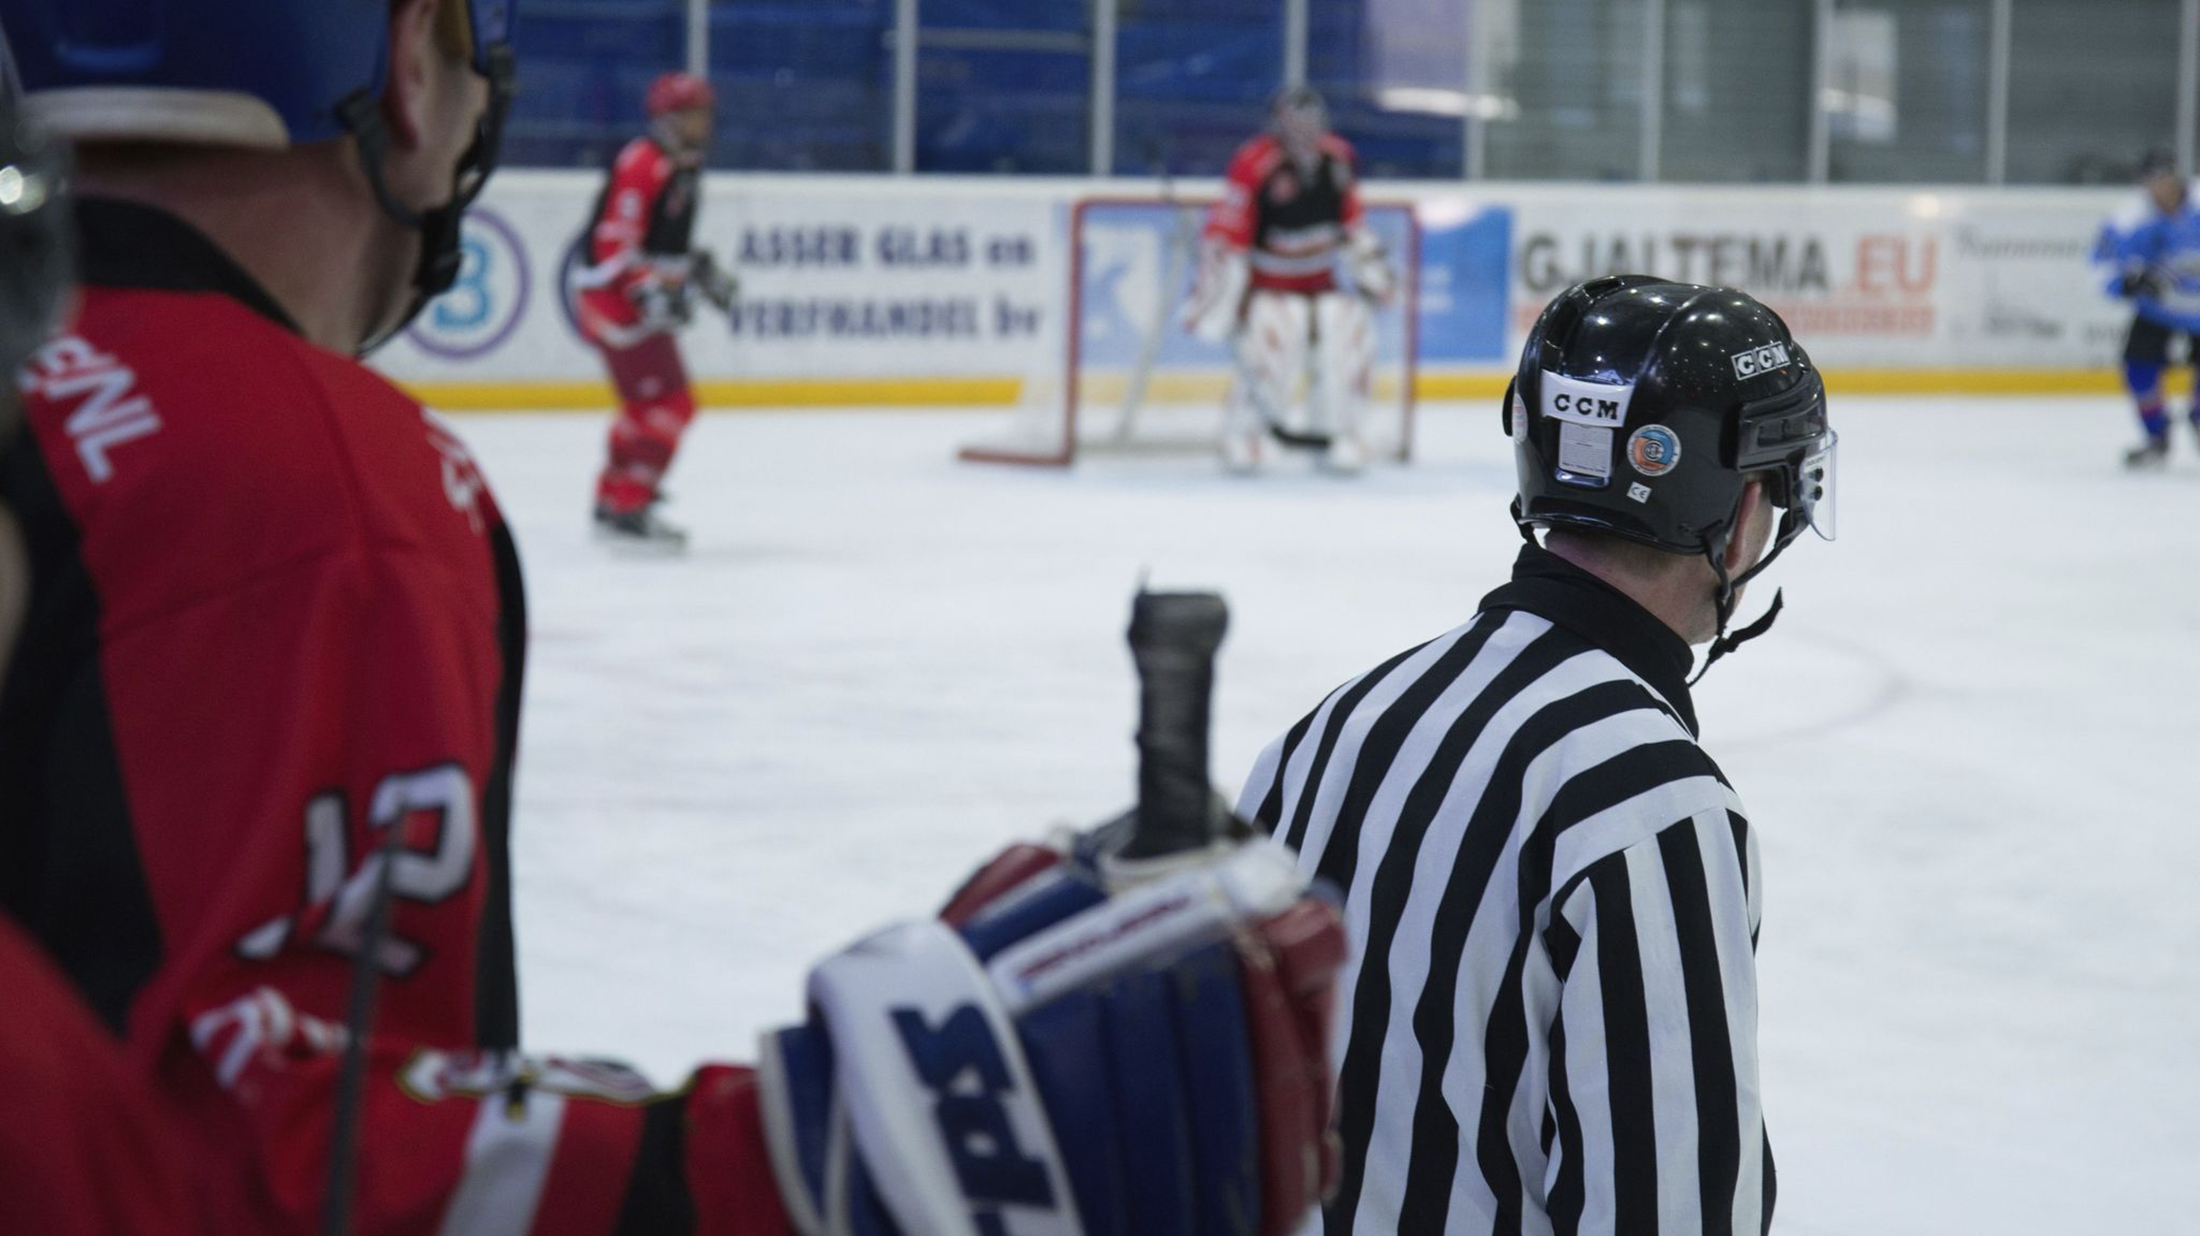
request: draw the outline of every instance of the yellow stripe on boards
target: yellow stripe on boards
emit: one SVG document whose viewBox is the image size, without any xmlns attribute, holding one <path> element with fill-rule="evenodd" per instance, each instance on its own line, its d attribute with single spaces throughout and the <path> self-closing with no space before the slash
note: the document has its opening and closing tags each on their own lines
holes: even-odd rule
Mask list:
<svg viewBox="0 0 2200 1236">
<path fill-rule="evenodd" d="M 709 380 L 695 385 L 699 405 L 714 409 L 799 408 L 1000 408 L 1018 404 L 1024 383 L 1016 377 Z M 2120 372 L 2106 368 L 1833 369 L 1823 375 L 1833 395 L 2120 395 L 2124 390 Z M 452 412 L 546 411 L 607 411 L 615 404 L 606 382 L 572 382 L 443 382 L 410 384 L 407 389 L 429 407 Z M 1505 373 L 1440 371 L 1418 374 L 1417 397 L 1424 401 L 1479 401 L 1500 399 L 1509 377 Z M 1218 402 L 1223 396 L 1228 378 L 1221 373 L 1179 372 L 1152 375 L 1144 395 L 1153 404 Z M 1120 401 L 1128 386 L 1123 374 L 1087 374 L 1081 390 L 1086 400 L 1111 405 Z M 2185 396 L 2193 389 L 2189 370 L 2170 372 L 2164 383 L 2172 395 Z"/>
</svg>

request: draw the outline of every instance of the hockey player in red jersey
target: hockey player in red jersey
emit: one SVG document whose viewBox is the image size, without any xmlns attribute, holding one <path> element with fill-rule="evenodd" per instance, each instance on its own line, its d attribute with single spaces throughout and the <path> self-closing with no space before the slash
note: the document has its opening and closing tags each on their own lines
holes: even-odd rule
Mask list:
<svg viewBox="0 0 2200 1236">
<path fill-rule="evenodd" d="M 1224 464 L 1234 471 L 1253 471 L 1262 464 L 1263 438 L 1321 449 L 1324 465 L 1341 472 L 1358 472 L 1367 453 L 1360 431 L 1376 349 L 1371 301 L 1385 301 L 1395 289 L 1396 278 L 1377 238 L 1364 227 L 1353 150 L 1330 130 L 1322 97 L 1306 86 L 1279 92 L 1271 107 L 1270 130 L 1241 147 L 1228 166 L 1223 198 L 1211 209 L 1203 232 L 1200 271 L 1182 321 L 1196 336 L 1231 345 L 1237 369 L 1228 400 L 1222 445 Z M 1307 413 L 1295 419 L 1291 404 L 1312 363 Z M 1336 275 L 1341 261 L 1348 267 L 1351 287 L 1341 288 Z"/>
<path fill-rule="evenodd" d="M 699 293 L 723 311 L 731 306 L 734 285 L 708 252 L 691 244 L 713 122 L 714 93 L 705 78 L 673 71 L 657 78 L 646 95 L 650 130 L 624 147 L 597 202 L 583 244 L 586 260 L 573 279 L 575 314 L 583 333 L 602 353 L 619 402 L 596 495 L 595 518 L 600 535 L 616 542 L 676 550 L 685 544 L 685 533 L 659 517 L 660 483 L 697 408 L 674 333 L 691 317 L 692 297 Z"/>
<path fill-rule="evenodd" d="M 1129 1232 L 1290 1231 L 1333 1176 L 1325 1013 L 1342 952 L 1341 925 L 1271 850 L 1241 843 L 1160 863 L 1024 846 L 985 868 L 944 921 L 896 927 L 817 968 L 808 1024 L 772 1036 L 764 1071 L 712 1064 L 666 1095 L 615 1064 L 520 1054 L 510 894 L 510 805 L 527 625 L 516 550 L 485 480 L 453 433 L 354 357 L 397 331 L 456 275 L 461 213 L 493 168 L 513 79 L 510 0 L 401 0 L 337 8 L 304 0 L 0 0 L 33 106 L 79 143 L 83 310 L 23 368 L 26 428 L 0 459 L 0 495 L 19 519 L 33 586 L 0 692 L 0 909 L 45 950 L 206 1155 L 192 1170 L 235 1186 L 281 1231 L 516 1233 Z"/>
<path fill-rule="evenodd" d="M 202 1154 L 181 1117 L 141 1070 L 133 1066 L 52 964 L 5 916 L 0 916 L 0 1231 L 56 1236 L 245 1236 L 257 1230 L 232 1177 L 195 1170 Z M 18 126 L 10 59 L 0 38 L 0 174 L 15 191 L 0 217 L 0 333 L 0 371 L 12 371 L 55 327 L 66 295 L 67 241 L 63 201 L 64 163 L 51 143 Z M 0 504 L 0 652 L 12 647 L 28 598 L 28 569 L 16 521 Z M 14 439 L 22 424 L 14 390 L 0 388 L 0 446 Z"/>
</svg>

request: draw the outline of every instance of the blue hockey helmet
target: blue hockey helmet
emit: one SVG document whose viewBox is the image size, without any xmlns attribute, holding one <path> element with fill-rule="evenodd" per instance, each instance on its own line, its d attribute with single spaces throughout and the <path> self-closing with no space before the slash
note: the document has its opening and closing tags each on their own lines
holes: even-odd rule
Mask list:
<svg viewBox="0 0 2200 1236">
<path fill-rule="evenodd" d="M 378 97 L 387 84 L 390 0 L 0 0 L 0 26 L 9 31 L 30 109 L 50 129 L 72 139 L 183 141 L 275 148 L 326 141 L 349 131 L 340 106 L 354 96 Z M 500 58 L 509 59 L 509 33 L 516 0 L 465 0 L 476 68 L 494 81 Z"/>
</svg>

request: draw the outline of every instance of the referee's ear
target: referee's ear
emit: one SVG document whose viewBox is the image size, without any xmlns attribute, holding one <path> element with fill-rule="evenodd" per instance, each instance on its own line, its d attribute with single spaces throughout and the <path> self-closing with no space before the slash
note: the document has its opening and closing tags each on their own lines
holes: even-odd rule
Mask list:
<svg viewBox="0 0 2200 1236">
<path fill-rule="evenodd" d="M 1770 540 L 1777 518 L 1763 477 L 1753 475 L 1746 480 L 1738 502 L 1734 533 L 1729 538 L 1724 552 L 1725 566 L 1730 578 L 1738 576 L 1756 564 L 1762 556 Z"/>
</svg>

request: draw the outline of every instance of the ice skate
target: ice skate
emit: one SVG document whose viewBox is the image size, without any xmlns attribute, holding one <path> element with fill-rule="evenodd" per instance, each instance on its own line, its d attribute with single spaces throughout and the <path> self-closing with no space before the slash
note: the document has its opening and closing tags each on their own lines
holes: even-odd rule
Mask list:
<svg viewBox="0 0 2200 1236">
<path fill-rule="evenodd" d="M 600 503 L 593 512 L 596 540 L 625 552 L 660 554 L 675 554 L 685 551 L 688 536 L 685 530 L 666 521 L 657 514 L 656 503 L 629 511 L 619 511 Z"/>
<path fill-rule="evenodd" d="M 1356 434 L 1340 433 L 1332 438 L 1320 459 L 1320 466 L 1324 471 L 1341 476 L 1357 475 L 1364 470 L 1367 456 L 1365 446 Z"/>
<path fill-rule="evenodd" d="M 1260 471 L 1263 461 L 1263 442 L 1258 431 L 1225 432 L 1220 441 L 1220 458 L 1225 471 L 1234 475 L 1253 475 Z"/>
<path fill-rule="evenodd" d="M 2168 464 L 2169 442 L 2166 434 L 2159 436 L 2151 436 L 2125 453 L 2123 461 L 2125 468 L 2136 471 L 2159 470 Z"/>
</svg>

